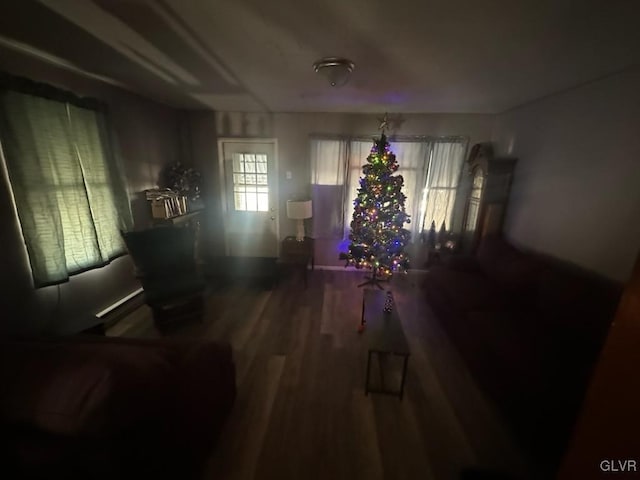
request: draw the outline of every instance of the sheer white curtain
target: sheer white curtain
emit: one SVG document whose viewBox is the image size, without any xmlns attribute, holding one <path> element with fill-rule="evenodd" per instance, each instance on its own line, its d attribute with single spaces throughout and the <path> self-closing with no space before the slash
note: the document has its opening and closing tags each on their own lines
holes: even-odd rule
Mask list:
<svg viewBox="0 0 640 480">
<path fill-rule="evenodd" d="M 405 224 L 404 228 L 408 229 L 411 233 L 411 239 L 415 242 L 421 233 L 422 229 L 422 220 L 424 212 L 424 195 L 429 163 L 429 158 L 431 150 L 431 142 L 391 142 L 391 150 L 395 153 L 399 166 L 397 173 L 402 175 L 404 179 L 404 186 L 402 190 L 406 197 L 405 204 L 405 210 L 411 217 L 411 223 Z"/>
<path fill-rule="evenodd" d="M 444 221 L 447 231 L 451 230 L 453 210 L 460 178 L 466 147 L 465 142 L 437 141 L 433 143 L 433 149 L 426 182 L 426 201 L 422 228 L 429 229 L 433 221 L 438 230 Z"/>
<path fill-rule="evenodd" d="M 406 197 L 405 210 L 411 217 L 411 223 L 404 226 L 412 232 L 412 240 L 417 239 L 421 231 L 421 222 L 424 205 L 423 198 L 429 161 L 430 143 L 424 142 L 390 142 L 391 151 L 395 154 L 400 167 L 396 173 L 402 175 L 404 179 L 404 186 L 402 190 Z M 367 159 L 373 146 L 373 141 L 354 141 L 350 142 L 348 166 L 347 193 L 344 204 L 344 216 L 345 220 L 344 233 L 344 239 L 348 238 L 350 231 L 350 224 L 353 212 L 353 201 L 356 197 L 363 166 L 367 163 Z"/>
<path fill-rule="evenodd" d="M 399 166 L 398 173 L 404 177 L 405 210 L 411 217 L 411 223 L 404 226 L 412 233 L 412 240 L 415 244 L 424 229 L 428 229 L 434 220 L 438 229 L 444 221 L 447 229 L 451 228 L 453 210 L 466 147 L 466 143 L 462 141 L 436 140 L 424 140 L 391 142 L 391 151 L 396 155 Z M 311 139 L 311 179 L 314 210 L 313 223 L 313 235 L 317 238 L 347 239 L 350 233 L 350 225 L 353 213 L 353 201 L 356 197 L 362 171 L 373 146 L 373 140 L 323 139 Z"/>
<path fill-rule="evenodd" d="M 353 140 L 349 142 L 348 168 L 346 196 L 343 206 L 344 210 L 344 227 L 343 238 L 348 239 L 350 232 L 350 225 L 353 217 L 354 205 L 353 203 L 357 196 L 360 185 L 359 181 L 362 174 L 362 168 L 367 162 L 367 158 L 370 154 L 373 146 L 373 141 Z"/>
<path fill-rule="evenodd" d="M 312 235 L 316 238 L 342 238 L 344 226 L 345 187 L 347 175 L 347 167 L 349 144 L 348 140 L 327 140 L 311 139 L 311 176 L 313 211 L 312 223 L 313 227 Z"/>
</svg>

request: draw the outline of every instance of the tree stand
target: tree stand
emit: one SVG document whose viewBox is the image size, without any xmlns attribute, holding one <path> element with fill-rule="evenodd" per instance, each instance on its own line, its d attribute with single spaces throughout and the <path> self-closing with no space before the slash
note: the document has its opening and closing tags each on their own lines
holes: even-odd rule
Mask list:
<svg viewBox="0 0 640 480">
<path fill-rule="evenodd" d="M 362 283 L 357 286 L 359 288 L 363 287 L 367 285 L 373 285 L 377 286 L 380 290 L 384 289 L 381 284 L 382 282 L 386 282 L 390 281 L 387 279 L 382 279 L 378 277 L 377 278 L 376 272 L 374 269 L 371 277 L 366 276 L 365 279 L 366 281 Z"/>
</svg>

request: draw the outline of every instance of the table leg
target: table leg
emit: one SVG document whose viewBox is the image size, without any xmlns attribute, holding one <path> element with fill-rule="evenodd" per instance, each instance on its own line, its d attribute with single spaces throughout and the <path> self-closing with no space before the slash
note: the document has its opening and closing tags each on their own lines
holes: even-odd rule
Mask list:
<svg viewBox="0 0 640 480">
<path fill-rule="evenodd" d="M 304 285 L 305 289 L 306 289 L 308 285 L 307 274 L 307 264 L 306 261 L 303 267 Z"/>
<path fill-rule="evenodd" d="M 380 389 L 384 391 L 385 390 L 384 371 L 387 358 L 387 354 L 382 352 L 377 352 L 378 363 L 379 367 L 380 381 Z"/>
</svg>

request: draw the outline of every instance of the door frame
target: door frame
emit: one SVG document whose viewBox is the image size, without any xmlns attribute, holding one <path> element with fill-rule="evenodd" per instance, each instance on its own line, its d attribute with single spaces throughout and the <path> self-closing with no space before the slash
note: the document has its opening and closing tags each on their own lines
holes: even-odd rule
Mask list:
<svg viewBox="0 0 640 480">
<path fill-rule="evenodd" d="M 224 145 L 228 144 L 265 143 L 272 144 L 274 151 L 274 157 L 273 161 L 275 170 L 274 181 L 275 195 L 276 231 L 277 253 L 278 257 L 280 253 L 280 206 L 279 175 L 278 152 L 278 139 L 273 137 L 267 138 L 260 138 L 253 137 L 249 138 L 237 137 L 222 137 L 217 140 L 218 146 L 218 161 L 220 184 L 220 195 L 222 210 L 224 234 L 225 256 L 230 256 L 229 242 L 227 232 L 228 228 L 227 221 L 228 209 L 227 200 L 227 190 L 224 160 Z"/>
</svg>

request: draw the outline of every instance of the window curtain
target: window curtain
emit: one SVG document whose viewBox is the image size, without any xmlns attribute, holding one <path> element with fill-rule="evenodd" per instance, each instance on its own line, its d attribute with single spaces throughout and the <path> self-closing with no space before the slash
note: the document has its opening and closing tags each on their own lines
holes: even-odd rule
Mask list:
<svg viewBox="0 0 640 480">
<path fill-rule="evenodd" d="M 400 166 L 397 173 L 402 175 L 404 179 L 404 185 L 402 191 L 406 195 L 405 210 L 411 217 L 411 223 L 404 225 L 412 234 L 412 239 L 416 239 L 420 232 L 423 191 L 425 186 L 430 146 L 427 142 L 390 142 L 391 151 L 395 154 Z M 373 141 L 354 141 L 350 142 L 348 177 L 348 200 L 344 204 L 345 225 L 343 238 L 347 239 L 350 233 L 350 224 L 353 213 L 353 201 L 356 197 L 363 166 L 367 163 L 367 159 L 373 146 Z"/>
<path fill-rule="evenodd" d="M 432 142 L 391 142 L 391 150 L 395 153 L 399 166 L 397 173 L 402 175 L 404 180 L 404 185 L 402 190 L 406 197 L 405 204 L 405 210 L 411 217 L 411 222 L 403 227 L 411 232 L 411 239 L 414 243 L 418 240 L 422 231 L 422 221 L 424 213 L 424 197 Z"/>
<path fill-rule="evenodd" d="M 313 212 L 312 222 L 313 234 L 314 238 L 341 238 L 344 226 L 345 180 L 347 176 L 347 166 L 349 143 L 345 140 L 321 140 L 311 139 L 311 177 Z"/>
<path fill-rule="evenodd" d="M 345 222 L 342 234 L 343 239 L 349 239 L 354 208 L 354 200 L 356 199 L 360 185 L 360 178 L 362 174 L 362 168 L 367 162 L 367 158 L 370 154 L 373 146 L 373 141 L 351 140 L 349 143 L 348 166 L 346 183 L 347 187 L 347 195 L 343 204 Z"/>
<path fill-rule="evenodd" d="M 443 221 L 450 230 L 458 185 L 466 148 L 466 140 L 426 139 L 390 142 L 391 149 L 396 156 L 400 167 L 397 173 L 404 177 L 405 210 L 411 217 L 411 223 L 404 225 L 411 233 L 412 242 L 417 243 L 423 230 L 429 228 L 433 220 L 439 228 Z M 311 178 L 314 205 L 313 232 L 317 238 L 339 238 L 348 239 L 353 211 L 353 201 L 357 195 L 362 168 L 366 163 L 373 144 L 372 140 L 352 140 L 311 139 Z"/>
<path fill-rule="evenodd" d="M 432 222 L 434 222 L 438 230 L 444 221 L 447 231 L 451 231 L 451 227 L 453 223 L 453 211 L 466 149 L 466 142 L 434 141 L 426 182 L 424 214 L 422 220 L 421 230 L 430 228 Z"/>
<path fill-rule="evenodd" d="M 113 155 L 103 112 L 81 107 L 68 103 L 4 89 L 0 94 L 0 140 L 36 287 L 60 283 L 68 280 L 69 275 L 104 265 L 111 259 L 125 252 L 119 229 L 128 229 L 132 225 L 129 203 L 116 159 Z"/>
</svg>

